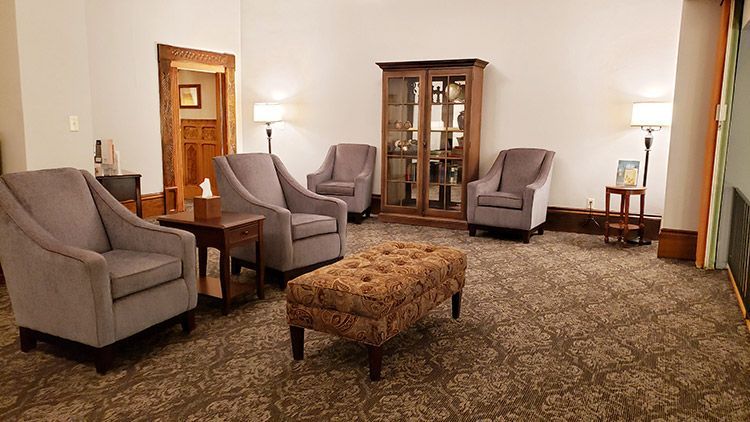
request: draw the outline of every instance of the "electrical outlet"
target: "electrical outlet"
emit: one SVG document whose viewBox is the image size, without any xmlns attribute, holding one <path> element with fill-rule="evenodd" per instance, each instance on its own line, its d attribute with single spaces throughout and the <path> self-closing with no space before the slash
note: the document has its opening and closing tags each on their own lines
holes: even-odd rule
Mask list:
<svg viewBox="0 0 750 422">
<path fill-rule="evenodd" d="M 594 205 L 594 198 L 587 198 L 587 208 L 592 209 L 593 209 Z"/>
</svg>

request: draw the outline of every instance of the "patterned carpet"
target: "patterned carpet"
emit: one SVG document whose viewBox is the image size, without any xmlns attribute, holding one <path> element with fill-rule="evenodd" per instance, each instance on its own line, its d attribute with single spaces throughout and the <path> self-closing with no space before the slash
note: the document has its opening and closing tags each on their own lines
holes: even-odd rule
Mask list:
<svg viewBox="0 0 750 422">
<path fill-rule="evenodd" d="M 470 256 L 461 319 L 450 319 L 450 300 L 385 345 L 383 380 L 373 384 L 368 379 L 366 350 L 359 345 L 324 334 L 307 332 L 305 361 L 292 361 L 282 291 L 269 285 L 266 300 L 248 299 L 223 318 L 216 302 L 201 298 L 197 314 L 198 330 L 186 337 L 177 326 L 149 331 L 123 344 L 111 373 L 98 377 L 91 361 L 69 360 L 67 349 L 42 343 L 29 354 L 20 353 L 6 289 L 0 286 L 0 420 L 66 419 L 87 420 L 192 420 L 219 419 L 258 421 L 271 420 L 583 420 L 606 419 L 647 420 L 750 420 L 750 340 L 724 272 L 700 272 L 687 263 L 655 259 L 655 245 L 628 249 L 604 244 L 600 237 L 550 232 L 533 238 L 530 245 L 485 234 L 470 239 L 465 232 L 386 224 L 371 220 L 360 226 L 349 225 L 349 251 L 358 251 L 387 239 L 430 241 L 463 249 Z M 242 278 L 252 282 L 253 273 L 243 269 Z"/>
</svg>

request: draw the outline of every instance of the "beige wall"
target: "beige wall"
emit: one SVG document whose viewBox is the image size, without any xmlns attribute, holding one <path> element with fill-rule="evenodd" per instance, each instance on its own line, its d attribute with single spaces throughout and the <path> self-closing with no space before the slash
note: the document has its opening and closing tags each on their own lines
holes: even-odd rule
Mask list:
<svg viewBox="0 0 750 422">
<path fill-rule="evenodd" d="M 685 0 L 683 5 L 676 78 L 673 120 L 667 179 L 666 201 L 662 224 L 664 228 L 688 230 L 697 230 L 701 196 L 705 143 L 709 122 L 715 112 L 714 108 L 711 104 L 712 80 L 714 71 L 714 61 L 721 15 L 720 0 Z"/>
<path fill-rule="evenodd" d="M 0 0 L 0 55 L 1 59 L 0 64 L 0 111 L 0 156 L 2 160 L 0 164 L 0 170 L 5 173 L 26 170 L 26 156 L 24 135 L 20 77 L 14 0 Z"/>
<path fill-rule="evenodd" d="M 320 165 L 329 144 L 346 141 L 381 145 L 380 106 L 381 73 L 376 61 L 478 57 L 491 62 L 486 70 L 480 171 L 486 171 L 502 148 L 539 147 L 557 151 L 551 196 L 551 205 L 584 208 L 588 197 L 595 198 L 597 208 L 604 208 L 604 185 L 614 183 L 618 159 L 644 159 L 643 132 L 629 127 L 631 102 L 648 99 L 672 101 L 681 10 L 681 0 L 587 1 L 543 2 L 496 1 L 398 0 L 362 1 L 323 0 L 308 2 L 242 0 L 242 45 L 245 151 L 266 151 L 263 126 L 252 121 L 252 102 L 280 99 L 287 111 L 285 127 L 274 131 L 274 149 L 300 182 Z M 669 129 L 657 133 L 649 176 L 648 213 L 662 214 L 669 136 Z"/>
<path fill-rule="evenodd" d="M 199 109 L 186 109 L 181 108 L 179 112 L 181 119 L 217 119 L 216 106 L 216 76 L 212 73 L 201 72 L 182 70 L 178 70 L 178 77 L 179 84 L 199 84 L 201 87 L 201 104 L 203 106 Z"/>
<path fill-rule="evenodd" d="M 159 0 L 101 1 L 87 0 L 86 15 L 88 31 L 94 125 L 95 136 L 99 138 L 113 138 L 121 152 L 122 167 L 142 172 L 144 193 L 158 192 L 163 190 L 159 109 L 157 43 L 235 54 L 237 61 L 237 82 L 242 76 L 239 59 L 240 49 L 240 0 L 216 0 L 209 3 L 199 0 Z M 237 88 L 238 144 L 242 143 L 242 92 Z"/>
</svg>

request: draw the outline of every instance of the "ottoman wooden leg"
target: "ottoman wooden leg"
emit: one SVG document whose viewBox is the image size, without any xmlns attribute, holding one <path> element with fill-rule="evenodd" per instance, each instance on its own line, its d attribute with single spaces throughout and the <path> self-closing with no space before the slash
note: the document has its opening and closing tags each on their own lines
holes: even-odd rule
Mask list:
<svg viewBox="0 0 750 422">
<path fill-rule="evenodd" d="M 453 319 L 457 319 L 460 317 L 461 305 L 462 292 L 457 292 L 459 293 L 455 293 L 452 297 L 452 315 Z"/>
<path fill-rule="evenodd" d="M 304 355 L 304 328 L 299 327 L 295 326 L 290 326 L 290 331 L 292 347 L 293 359 L 296 360 L 302 360 Z"/>
<path fill-rule="evenodd" d="M 382 346 L 376 346 L 368 345 L 369 362 L 369 366 L 370 376 L 371 381 L 379 381 L 381 378 L 382 361 L 382 357 L 383 353 Z"/>
</svg>

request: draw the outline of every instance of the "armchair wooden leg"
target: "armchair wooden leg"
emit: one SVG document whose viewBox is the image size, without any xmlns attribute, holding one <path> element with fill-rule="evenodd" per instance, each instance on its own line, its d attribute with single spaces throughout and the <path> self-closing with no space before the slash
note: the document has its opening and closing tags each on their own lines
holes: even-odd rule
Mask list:
<svg viewBox="0 0 750 422">
<path fill-rule="evenodd" d="M 528 230 L 523 233 L 523 243 L 527 244 L 530 243 L 531 231 L 532 230 Z"/>
<path fill-rule="evenodd" d="M 452 315 L 453 319 L 457 319 L 460 317 L 461 307 L 462 293 L 463 292 L 459 291 L 452 296 Z"/>
<path fill-rule="evenodd" d="M 104 375 L 112 366 L 114 359 L 114 346 L 115 345 L 112 344 L 96 349 L 95 354 L 95 365 L 97 373 Z"/>
<path fill-rule="evenodd" d="M 538 229 L 538 233 L 539 235 L 543 235 L 544 233 L 544 225 L 542 225 L 544 224 L 540 225 Z"/>
<path fill-rule="evenodd" d="M 295 326 L 290 326 L 290 332 L 292 348 L 293 360 L 302 360 L 304 356 L 304 328 Z"/>
<path fill-rule="evenodd" d="M 194 309 L 186 312 L 182 314 L 181 319 L 181 326 L 184 333 L 189 334 L 194 330 L 196 326 L 195 317 L 195 313 Z"/>
<path fill-rule="evenodd" d="M 469 232 L 469 236 L 472 237 L 476 236 L 477 228 L 475 225 L 471 224 L 468 225 Z"/>
<path fill-rule="evenodd" d="M 370 218 L 371 216 L 372 207 L 368 207 L 364 212 L 366 218 Z"/>
<path fill-rule="evenodd" d="M 378 381 L 381 379 L 382 361 L 383 351 L 382 346 L 376 346 L 368 345 L 369 365 L 369 372 L 371 381 Z"/>
<path fill-rule="evenodd" d="M 20 348 L 22 352 L 28 352 L 36 347 L 37 343 L 36 332 L 28 328 L 23 327 L 19 327 Z"/>
</svg>

